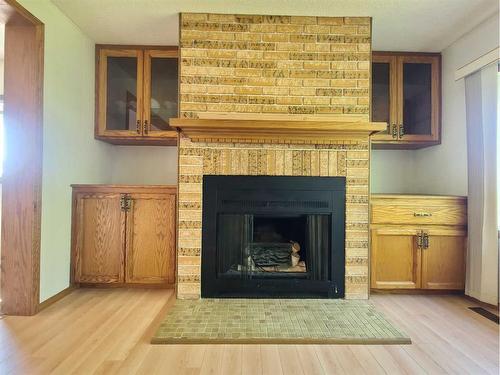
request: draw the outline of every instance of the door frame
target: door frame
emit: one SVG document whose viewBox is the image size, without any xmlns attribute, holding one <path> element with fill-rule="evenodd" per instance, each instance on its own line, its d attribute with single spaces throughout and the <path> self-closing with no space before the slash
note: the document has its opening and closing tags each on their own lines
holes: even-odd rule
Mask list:
<svg viewBox="0 0 500 375">
<path fill-rule="evenodd" d="M 8 152 L 5 159 L 2 187 L 1 283 L 2 313 L 9 315 L 35 315 L 40 308 L 40 260 L 42 165 L 43 127 L 43 75 L 44 53 L 44 24 L 25 9 L 16 0 L 0 0 L 0 23 L 5 24 L 4 116 L 5 142 Z"/>
</svg>

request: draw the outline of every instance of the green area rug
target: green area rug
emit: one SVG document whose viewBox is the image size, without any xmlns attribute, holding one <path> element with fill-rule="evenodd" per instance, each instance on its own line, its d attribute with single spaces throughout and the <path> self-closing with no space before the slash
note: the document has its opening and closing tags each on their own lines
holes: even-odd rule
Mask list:
<svg viewBox="0 0 500 375">
<path fill-rule="evenodd" d="M 334 299 L 201 299 L 196 301 L 188 300 L 177 300 L 164 319 L 151 341 L 153 344 L 236 343 L 246 343 L 333 344 L 411 344 L 410 338 L 384 318 L 369 301 L 361 301 Z"/>
</svg>

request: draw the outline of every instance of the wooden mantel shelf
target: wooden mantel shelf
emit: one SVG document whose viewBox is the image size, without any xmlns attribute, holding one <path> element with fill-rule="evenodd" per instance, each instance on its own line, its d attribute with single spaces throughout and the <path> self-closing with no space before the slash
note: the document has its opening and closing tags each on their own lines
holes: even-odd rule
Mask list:
<svg viewBox="0 0 500 375">
<path fill-rule="evenodd" d="M 294 142 L 303 143 L 325 144 L 337 141 L 354 141 L 367 140 L 370 135 L 386 129 L 388 124 L 382 122 L 352 121 L 318 119 L 251 119 L 247 118 L 241 119 L 220 118 L 208 119 L 198 119 L 172 118 L 169 125 L 177 129 L 184 135 L 194 141 L 241 142 L 272 143 L 290 143 Z"/>
</svg>

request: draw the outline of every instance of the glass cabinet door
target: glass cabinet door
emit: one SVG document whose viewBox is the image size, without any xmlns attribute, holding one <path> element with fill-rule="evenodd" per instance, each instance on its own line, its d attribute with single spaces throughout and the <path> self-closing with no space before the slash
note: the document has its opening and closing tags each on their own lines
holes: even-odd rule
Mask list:
<svg viewBox="0 0 500 375">
<path fill-rule="evenodd" d="M 398 65 L 400 77 L 400 93 L 399 95 L 401 104 L 398 118 L 399 132 L 400 139 L 405 140 L 426 140 L 431 141 L 438 138 L 439 104 L 439 95 L 438 62 L 435 57 L 417 56 L 406 55 L 401 57 Z"/>
<path fill-rule="evenodd" d="M 145 50 L 144 72 L 145 76 L 144 93 L 144 131 L 145 135 L 158 137 L 164 135 L 170 138 L 175 131 L 169 125 L 169 119 L 178 117 L 178 54 L 177 50 Z"/>
<path fill-rule="evenodd" d="M 394 136 L 397 138 L 397 134 L 393 132 L 396 119 L 396 103 L 395 103 L 397 87 L 395 77 L 395 62 L 396 60 L 394 56 L 374 55 L 372 59 L 372 121 L 377 122 L 383 122 L 387 123 L 387 130 L 374 135 L 374 139 L 383 140 L 392 140 Z"/>
<path fill-rule="evenodd" d="M 121 136 L 128 135 L 140 136 L 142 132 L 141 126 L 142 116 L 142 83 L 143 75 L 142 52 L 135 50 L 111 50 L 102 49 L 99 56 L 100 60 L 99 101 L 99 112 L 98 110 L 100 132 L 104 134 L 111 135 Z"/>
</svg>

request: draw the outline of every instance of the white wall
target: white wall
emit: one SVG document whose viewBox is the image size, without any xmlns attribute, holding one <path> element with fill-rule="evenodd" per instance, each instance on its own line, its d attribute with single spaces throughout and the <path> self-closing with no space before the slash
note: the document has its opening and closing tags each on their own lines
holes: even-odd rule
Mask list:
<svg viewBox="0 0 500 375">
<path fill-rule="evenodd" d="M 463 80 L 455 81 L 455 70 L 499 46 L 499 15 L 495 14 L 477 27 L 456 41 L 442 52 L 442 112 L 442 144 L 416 151 L 415 160 L 416 177 L 413 181 L 415 193 L 434 194 L 444 194 L 467 195 L 467 175 L 465 93 Z"/>
<path fill-rule="evenodd" d="M 44 95 L 43 175 L 42 190 L 42 228 L 41 239 L 40 300 L 43 301 L 69 286 L 71 219 L 71 183 L 104 183 L 108 181 L 109 175 L 108 165 L 102 162 L 110 157 L 111 146 L 95 140 L 93 135 L 94 91 L 94 43 L 86 36 L 48 0 L 19 0 L 21 4 L 45 24 Z"/>
<path fill-rule="evenodd" d="M 112 149 L 109 163 L 111 183 L 116 184 L 177 184 L 177 147 L 163 146 L 113 146 Z"/>
<path fill-rule="evenodd" d="M 371 159 L 371 169 L 370 173 L 371 185 L 371 193 L 414 193 L 415 177 L 415 150 L 372 150 Z"/>
</svg>

